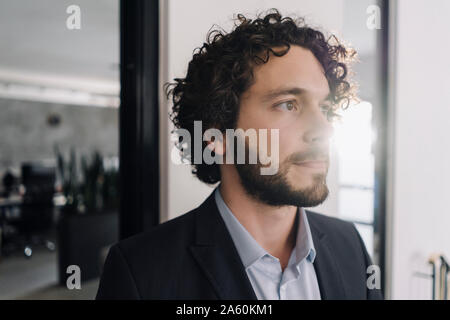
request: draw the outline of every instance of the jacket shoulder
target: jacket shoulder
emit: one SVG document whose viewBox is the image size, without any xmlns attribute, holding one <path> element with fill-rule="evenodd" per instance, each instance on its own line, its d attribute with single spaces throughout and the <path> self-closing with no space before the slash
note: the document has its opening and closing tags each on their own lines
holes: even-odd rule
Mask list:
<svg viewBox="0 0 450 320">
<path fill-rule="evenodd" d="M 368 274 L 367 267 L 373 264 L 372 260 L 362 239 L 354 224 L 351 222 L 317 213 L 306 210 L 310 225 L 314 225 L 315 231 L 325 235 L 329 239 L 326 242 L 329 247 L 331 253 L 335 258 L 338 263 L 339 269 L 345 281 L 346 292 L 349 298 L 382 300 L 383 296 L 380 289 L 368 289 L 366 283 Z"/>
<path fill-rule="evenodd" d="M 147 231 L 129 237 L 120 241 L 115 244 L 124 254 L 128 259 L 136 255 L 152 253 L 154 255 L 160 252 L 166 255 L 173 249 L 189 243 L 194 234 L 194 221 L 196 209 L 194 209 L 177 217 L 160 224 Z"/>
<path fill-rule="evenodd" d="M 181 274 L 180 270 L 187 258 L 188 247 L 194 236 L 194 221 L 196 208 L 178 217 L 158 225 L 148 231 L 133 236 L 115 243 L 110 249 L 104 267 L 101 283 L 102 289 L 97 297 L 110 297 L 109 291 L 120 292 L 116 295 L 121 298 L 124 294 L 120 293 L 123 288 L 132 288 L 127 291 L 134 293 L 124 296 L 145 298 L 170 297 L 178 283 L 178 279 Z M 118 289 L 112 291 L 111 287 Z"/>
</svg>

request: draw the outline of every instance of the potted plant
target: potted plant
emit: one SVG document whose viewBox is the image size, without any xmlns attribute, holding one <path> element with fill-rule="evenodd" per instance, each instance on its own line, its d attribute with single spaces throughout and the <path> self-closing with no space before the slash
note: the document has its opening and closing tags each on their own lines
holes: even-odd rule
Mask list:
<svg viewBox="0 0 450 320">
<path fill-rule="evenodd" d="M 117 162 L 103 157 L 97 150 L 89 157 L 83 155 L 79 162 L 73 147 L 70 152 L 69 160 L 65 159 L 59 148 L 55 147 L 57 162 L 57 171 L 62 193 L 66 200 L 61 209 L 58 221 L 58 234 L 57 238 L 59 270 L 59 280 L 61 285 L 65 285 L 68 276 L 67 267 L 71 265 L 80 266 L 82 282 L 99 276 L 101 269 L 101 250 L 106 246 L 118 241 L 118 207 L 119 203 L 118 184 L 119 171 Z"/>
</svg>

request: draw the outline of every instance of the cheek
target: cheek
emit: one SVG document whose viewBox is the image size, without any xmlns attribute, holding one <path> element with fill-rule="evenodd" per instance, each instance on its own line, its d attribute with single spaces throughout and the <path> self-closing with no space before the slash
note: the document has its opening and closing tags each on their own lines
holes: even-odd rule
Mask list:
<svg viewBox="0 0 450 320">
<path fill-rule="evenodd" d="M 261 132 L 258 132 L 258 148 L 259 152 L 265 155 L 271 156 L 273 160 L 282 163 L 286 158 L 292 154 L 300 151 L 299 138 L 290 132 L 285 130 L 280 130 L 277 128 L 271 128 L 266 131 L 266 139 L 261 139 Z M 274 129 L 278 130 L 278 140 L 275 133 L 270 129 Z M 274 156 L 276 152 L 277 156 Z"/>
<path fill-rule="evenodd" d="M 274 152 L 278 154 L 277 158 L 279 162 L 283 162 L 284 159 L 291 154 L 299 151 L 299 139 L 294 132 L 285 128 L 281 128 L 276 126 L 271 125 L 257 128 L 258 144 L 258 149 L 264 153 L 262 154 L 274 156 Z M 264 140 L 262 134 L 266 135 Z"/>
<path fill-rule="evenodd" d="M 238 118 L 237 124 L 237 128 L 242 128 L 243 130 L 252 129 L 269 129 L 274 128 L 280 126 L 274 121 L 273 116 L 271 119 L 270 113 L 259 111 L 252 112 L 243 110 L 240 114 Z"/>
<path fill-rule="evenodd" d="M 244 130 L 255 129 L 258 136 L 258 141 L 260 141 L 259 136 L 259 129 L 266 129 L 266 144 L 258 143 L 258 147 L 267 154 L 270 154 L 272 149 L 275 153 L 278 148 L 279 161 L 282 162 L 285 158 L 293 153 L 301 151 L 302 135 L 303 134 L 300 129 L 299 119 L 294 116 L 285 117 L 279 114 L 262 110 L 257 111 L 253 105 L 241 106 L 236 128 L 240 128 Z M 272 146 L 271 140 L 272 129 L 278 130 L 278 145 Z"/>
<path fill-rule="evenodd" d="M 279 134 L 280 138 L 279 139 L 279 148 L 280 162 L 283 162 L 286 158 L 292 154 L 300 151 L 300 139 L 298 135 L 298 132 L 296 132 L 292 130 L 280 129 Z"/>
</svg>

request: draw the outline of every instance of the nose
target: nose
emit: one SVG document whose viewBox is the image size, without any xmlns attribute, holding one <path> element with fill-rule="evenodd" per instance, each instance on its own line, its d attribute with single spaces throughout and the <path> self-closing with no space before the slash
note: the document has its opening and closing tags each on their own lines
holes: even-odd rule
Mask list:
<svg viewBox="0 0 450 320">
<path fill-rule="evenodd" d="M 312 112 L 311 116 L 308 120 L 309 125 L 308 128 L 309 128 L 305 133 L 303 138 L 306 143 L 311 144 L 328 145 L 331 138 L 334 132 L 334 128 L 332 124 L 328 119 L 326 115 L 324 115 L 317 107 L 317 111 Z"/>
</svg>

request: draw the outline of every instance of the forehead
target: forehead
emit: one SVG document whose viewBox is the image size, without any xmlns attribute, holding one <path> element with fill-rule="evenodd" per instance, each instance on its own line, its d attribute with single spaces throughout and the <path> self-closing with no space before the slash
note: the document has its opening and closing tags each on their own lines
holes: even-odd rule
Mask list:
<svg viewBox="0 0 450 320">
<path fill-rule="evenodd" d="M 278 57 L 271 54 L 267 63 L 261 65 L 257 65 L 254 69 L 254 82 L 248 91 L 248 95 L 263 95 L 269 91 L 284 87 L 299 87 L 303 89 L 311 95 L 324 100 L 330 92 L 327 80 L 325 76 L 323 68 L 320 63 L 310 50 L 301 47 L 296 45 L 291 45 L 291 47 L 285 55 Z"/>
</svg>

